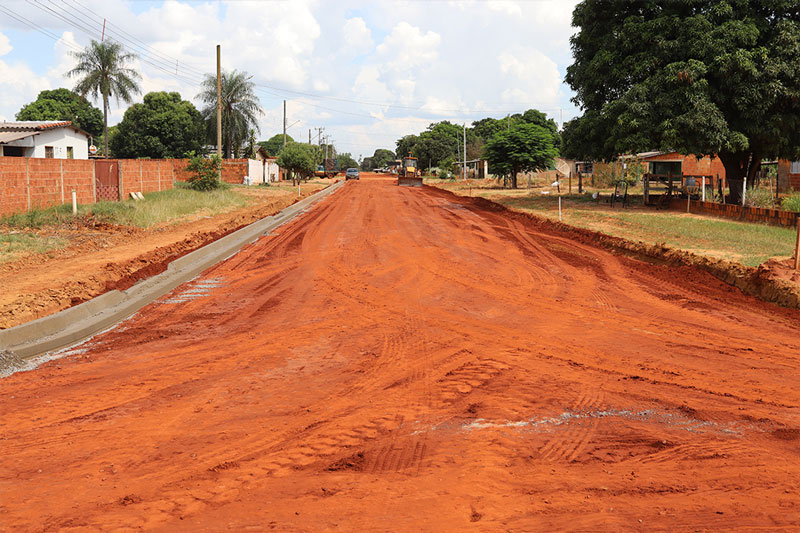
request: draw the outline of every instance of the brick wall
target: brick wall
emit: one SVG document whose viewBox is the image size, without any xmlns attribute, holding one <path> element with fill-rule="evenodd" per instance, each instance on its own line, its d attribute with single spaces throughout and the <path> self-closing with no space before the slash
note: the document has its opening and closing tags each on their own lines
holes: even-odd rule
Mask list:
<svg viewBox="0 0 800 533">
<path fill-rule="evenodd" d="M 25 160 L 21 166 L 18 158 L 0 157 L 0 215 L 28 210 L 28 192 L 26 174 L 27 176 Z"/>
<path fill-rule="evenodd" d="M 795 212 L 764 208 L 748 207 L 743 207 L 739 205 L 716 203 L 712 202 L 692 201 L 690 207 L 690 213 L 708 215 L 749 222 L 755 222 L 787 227 L 796 227 L 799 215 Z M 670 210 L 679 210 L 685 212 L 687 204 L 686 199 L 673 199 L 670 203 Z"/>
<path fill-rule="evenodd" d="M 222 176 L 222 180 L 227 183 L 234 184 L 243 184 L 243 178 L 249 174 L 249 168 L 248 159 L 223 159 Z M 188 181 L 190 174 L 185 169 L 189 162 L 189 159 L 175 159 L 171 160 L 175 175 L 175 180 L 180 181 Z"/>
<path fill-rule="evenodd" d="M 70 203 L 72 189 L 76 191 L 78 203 L 95 203 L 94 160 L 82 160 L 0 157 L 0 216 L 32 209 Z M 127 198 L 130 192 L 146 193 L 172 189 L 174 180 L 187 181 L 189 174 L 184 170 L 188 163 L 188 159 L 120 160 L 114 160 L 119 164 L 122 197 Z M 241 184 L 249 169 L 247 159 L 223 160 L 222 180 L 234 184 Z"/>
</svg>

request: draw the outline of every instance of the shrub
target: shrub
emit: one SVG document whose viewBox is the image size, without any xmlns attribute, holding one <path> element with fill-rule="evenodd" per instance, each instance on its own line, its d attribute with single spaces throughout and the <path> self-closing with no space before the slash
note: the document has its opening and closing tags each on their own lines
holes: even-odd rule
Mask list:
<svg viewBox="0 0 800 533">
<path fill-rule="evenodd" d="M 773 200 L 771 191 L 766 188 L 750 189 L 746 193 L 745 204 L 750 207 L 771 208 L 773 207 Z"/>
<path fill-rule="evenodd" d="M 787 211 L 800 212 L 800 192 L 792 190 L 788 196 L 784 197 L 781 203 L 781 208 Z"/>
<path fill-rule="evenodd" d="M 192 189 L 200 191 L 210 191 L 222 187 L 222 183 L 219 177 L 222 162 L 218 155 L 214 155 L 208 158 L 189 152 L 189 163 L 185 169 L 193 175 L 188 180 L 189 185 Z"/>
</svg>

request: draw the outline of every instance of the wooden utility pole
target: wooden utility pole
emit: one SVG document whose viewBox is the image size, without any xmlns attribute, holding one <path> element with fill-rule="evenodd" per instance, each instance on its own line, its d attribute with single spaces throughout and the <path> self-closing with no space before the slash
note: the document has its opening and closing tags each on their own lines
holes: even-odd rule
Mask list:
<svg viewBox="0 0 800 533">
<path fill-rule="evenodd" d="M 222 111 L 221 88 L 221 46 L 217 44 L 217 155 L 222 159 Z"/>
<path fill-rule="evenodd" d="M 286 111 L 286 100 L 284 100 L 283 103 L 283 146 L 285 147 L 287 143 L 287 139 L 286 128 L 287 124 Z"/>
<path fill-rule="evenodd" d="M 308 144 L 311 145 L 311 129 L 309 129 L 308 132 Z"/>
<path fill-rule="evenodd" d="M 795 270 L 800 270 L 800 216 L 798 216 L 797 223 L 797 237 L 795 251 Z"/>
</svg>

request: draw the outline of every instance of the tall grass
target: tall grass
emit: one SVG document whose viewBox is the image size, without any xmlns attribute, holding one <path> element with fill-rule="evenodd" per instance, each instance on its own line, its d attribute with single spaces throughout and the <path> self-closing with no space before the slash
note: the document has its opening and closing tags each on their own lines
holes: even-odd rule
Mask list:
<svg viewBox="0 0 800 533">
<path fill-rule="evenodd" d="M 201 214 L 212 215 L 248 204 L 248 199 L 228 188 L 204 192 L 179 187 L 174 189 L 160 192 L 146 193 L 144 201 L 102 202 L 78 205 L 78 217 L 91 217 L 96 221 L 111 224 L 144 227 L 149 227 L 179 219 L 192 214 Z M 71 203 L 58 206 L 32 210 L 25 213 L 17 213 L 0 218 L 0 226 L 11 228 L 39 228 L 46 226 L 67 223 L 73 220 Z"/>
</svg>

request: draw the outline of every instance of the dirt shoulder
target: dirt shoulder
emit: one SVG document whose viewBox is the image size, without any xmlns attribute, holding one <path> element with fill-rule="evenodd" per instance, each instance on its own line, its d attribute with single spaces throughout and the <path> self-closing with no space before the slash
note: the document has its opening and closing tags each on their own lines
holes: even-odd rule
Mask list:
<svg viewBox="0 0 800 533">
<path fill-rule="evenodd" d="M 128 226 L 98 225 L 83 227 L 54 227 L 37 230 L 39 234 L 68 241 L 67 246 L 40 253 L 34 252 L 17 256 L 14 260 L 0 263 L 0 329 L 4 329 L 55 313 L 114 289 L 126 289 L 137 281 L 164 271 L 171 261 L 257 220 L 276 213 L 298 201 L 297 189 L 285 187 L 256 188 L 236 189 L 249 200 L 247 205 L 214 215 L 197 212 L 170 223 L 146 229 Z M 301 188 L 303 198 L 325 187 L 326 183 L 310 183 Z"/>
</svg>

